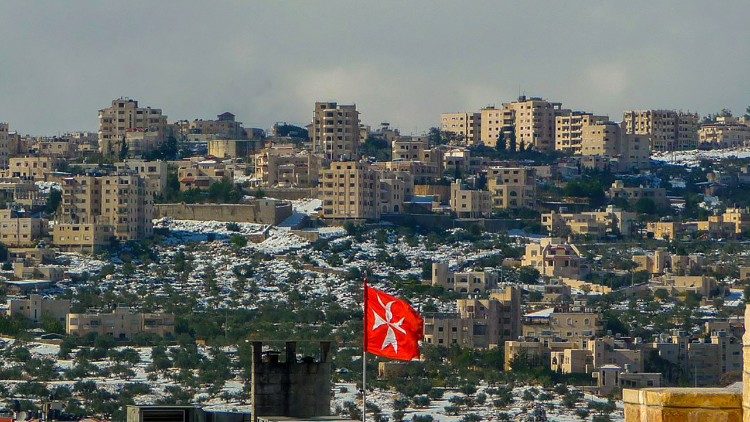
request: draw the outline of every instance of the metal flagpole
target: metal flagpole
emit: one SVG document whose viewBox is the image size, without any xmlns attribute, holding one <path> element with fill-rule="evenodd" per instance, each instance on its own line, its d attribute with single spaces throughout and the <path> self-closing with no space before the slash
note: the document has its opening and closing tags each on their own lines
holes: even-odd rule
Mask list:
<svg viewBox="0 0 750 422">
<path fill-rule="evenodd" d="M 363 286 L 363 297 L 364 301 L 363 306 L 363 337 L 362 360 L 362 401 L 363 405 L 362 412 L 362 422 L 366 422 L 366 377 L 367 365 L 366 361 L 367 339 L 367 279 L 365 275 Z"/>
</svg>

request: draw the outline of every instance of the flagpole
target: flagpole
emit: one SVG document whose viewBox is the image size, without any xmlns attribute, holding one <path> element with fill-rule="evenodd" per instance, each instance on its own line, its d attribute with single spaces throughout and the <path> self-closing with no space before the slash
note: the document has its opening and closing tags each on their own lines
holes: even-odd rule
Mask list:
<svg viewBox="0 0 750 422">
<path fill-rule="evenodd" d="M 366 361 L 367 339 L 367 278 L 365 275 L 363 286 L 363 337 L 362 360 L 362 401 L 363 405 L 362 414 L 362 422 L 366 422 L 366 377 L 367 365 Z"/>
</svg>

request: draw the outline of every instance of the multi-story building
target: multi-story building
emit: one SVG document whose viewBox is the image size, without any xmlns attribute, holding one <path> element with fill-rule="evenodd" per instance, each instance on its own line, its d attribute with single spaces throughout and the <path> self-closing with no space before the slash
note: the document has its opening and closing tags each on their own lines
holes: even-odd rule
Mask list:
<svg viewBox="0 0 750 422">
<path fill-rule="evenodd" d="M 683 233 L 683 224 L 679 222 L 648 222 L 646 229 L 646 236 L 656 239 L 663 240 L 675 240 Z"/>
<path fill-rule="evenodd" d="M 461 180 L 457 179 L 451 185 L 451 195 L 450 204 L 451 210 L 459 218 L 470 218 L 489 217 L 492 212 L 492 197 L 490 191 L 480 190 L 475 190 L 467 189 Z"/>
<path fill-rule="evenodd" d="M 525 253 L 522 259 L 521 265 L 536 268 L 542 276 L 571 278 L 576 279 L 581 279 L 590 272 L 590 266 L 586 260 L 575 245 L 569 244 L 564 242 L 560 239 L 554 238 L 542 238 L 538 243 L 532 242 L 526 245 Z"/>
<path fill-rule="evenodd" d="M 462 293 L 483 293 L 496 287 L 498 283 L 498 274 L 493 271 L 466 271 L 454 272 L 450 270 L 447 263 L 441 263 L 433 262 L 432 267 L 431 286 L 441 287 L 447 290 Z"/>
<path fill-rule="evenodd" d="M 404 203 L 412 198 L 414 194 L 414 178 L 411 173 L 402 171 L 381 171 L 379 173 L 379 181 L 380 191 L 377 202 L 377 205 L 380 210 L 381 214 L 396 214 L 404 212 Z"/>
<path fill-rule="evenodd" d="M 524 315 L 522 329 L 524 337 L 535 338 L 544 343 L 551 341 L 567 341 L 580 342 L 581 340 L 601 337 L 604 332 L 604 322 L 601 314 L 596 312 L 558 312 L 554 307 Z"/>
<path fill-rule="evenodd" d="M 608 116 L 597 116 L 586 112 L 574 111 L 572 112 L 557 115 L 555 119 L 555 150 L 573 154 L 581 155 L 581 146 L 583 138 L 583 128 L 590 125 L 597 124 L 608 121 Z"/>
<path fill-rule="evenodd" d="M 25 157 L 12 157 L 8 160 L 9 164 L 8 169 L 2 172 L 5 177 L 15 177 L 31 179 L 37 181 L 46 181 L 51 173 L 55 171 L 55 164 L 56 160 L 51 157 L 45 156 L 27 156 Z"/>
<path fill-rule="evenodd" d="M 623 181 L 619 180 L 616 180 L 607 192 L 607 198 L 611 200 L 623 199 L 632 205 L 643 199 L 651 199 L 657 207 L 665 207 L 669 204 L 666 195 L 666 190 L 663 188 L 657 188 L 641 186 L 635 187 L 626 187 Z"/>
<path fill-rule="evenodd" d="M 268 146 L 254 156 L 255 166 L 255 179 L 265 186 L 300 187 L 308 188 L 317 186 L 319 181 L 319 175 L 324 161 L 323 157 L 306 150 L 299 150 L 291 144 L 277 144 Z"/>
<path fill-rule="evenodd" d="M 481 127 L 482 113 L 471 113 L 465 112 L 463 113 L 445 113 L 441 115 L 441 131 L 454 134 L 460 138 L 462 144 L 471 145 L 479 143 L 481 135 Z"/>
<path fill-rule="evenodd" d="M 622 124 L 628 134 L 634 134 L 647 135 L 651 140 L 651 151 L 670 151 L 696 148 L 698 143 L 699 116 L 695 114 L 679 112 L 668 110 L 634 110 L 624 112 Z"/>
<path fill-rule="evenodd" d="M 142 108 L 138 106 L 138 101 L 127 98 L 120 98 L 112 101 L 111 107 L 99 110 L 99 144 L 100 152 L 106 156 L 118 155 L 123 149 L 123 145 L 129 133 L 133 134 L 131 143 L 136 143 L 139 137 L 145 140 L 153 139 L 154 143 L 160 143 L 166 135 L 167 127 L 167 116 L 163 115 L 161 109 L 153 109 L 149 107 Z M 150 148 L 142 148 L 145 150 Z"/>
<path fill-rule="evenodd" d="M 699 147 L 704 149 L 721 148 L 728 148 L 746 146 L 750 143 L 750 126 L 740 123 L 734 117 L 726 117 L 718 116 L 716 121 L 708 124 L 703 124 L 698 131 Z"/>
<path fill-rule="evenodd" d="M 633 234 L 634 230 L 634 224 L 636 220 L 636 213 L 624 211 L 613 206 L 608 206 L 602 211 L 598 211 L 575 213 L 557 213 L 553 211 L 549 213 L 543 213 L 541 216 L 541 223 L 547 230 L 550 235 L 563 236 L 570 234 L 577 235 L 589 235 L 597 237 L 601 237 L 609 234 L 618 234 L 626 236 Z"/>
<path fill-rule="evenodd" d="M 320 181 L 320 194 L 322 201 L 322 214 L 324 218 L 339 219 L 360 219 L 377 220 L 380 216 L 379 197 L 381 189 L 379 172 L 373 169 L 365 162 L 347 161 L 349 162 L 332 162 L 329 167 L 321 170 Z"/>
<path fill-rule="evenodd" d="M 314 153 L 320 154 L 333 161 L 349 161 L 357 159 L 360 140 L 359 121 L 359 113 L 354 105 L 339 105 L 335 102 L 316 102 L 311 127 L 309 134 Z"/>
<path fill-rule="evenodd" d="M 448 347 L 455 345 L 476 348 L 491 348 L 500 347 L 505 341 L 517 338 L 521 331 L 520 326 L 520 290 L 514 286 L 505 286 L 490 293 L 489 299 L 482 299 L 470 298 L 457 300 L 458 313 L 444 313 L 426 314 L 424 320 L 424 340 L 426 344 Z"/>
<path fill-rule="evenodd" d="M 417 137 L 399 136 L 391 142 L 391 161 L 420 161 L 423 159 L 424 153 L 428 148 L 428 140 L 424 137 Z"/>
<path fill-rule="evenodd" d="M 193 189 L 208 190 L 212 184 L 226 180 L 233 180 L 234 176 L 234 171 L 223 162 L 219 160 L 206 159 L 204 160 L 193 160 L 181 162 L 178 167 L 178 180 L 180 184 L 180 191 L 185 191 Z"/>
<path fill-rule="evenodd" d="M 578 153 L 584 156 L 602 156 L 608 158 L 616 170 L 645 169 L 650 166 L 650 140 L 648 136 L 637 134 L 627 134 L 620 125 L 613 122 L 598 122 L 600 123 L 585 125 L 582 129 L 580 146 Z"/>
<path fill-rule="evenodd" d="M 536 205 L 536 173 L 533 168 L 521 167 L 500 167 L 494 166 L 487 169 L 487 186 L 492 198 L 492 207 L 495 209 L 510 209 L 523 208 L 534 209 Z"/>
<path fill-rule="evenodd" d="M 487 164 L 489 160 L 485 157 L 472 155 L 470 149 L 463 147 L 455 147 L 442 152 L 443 170 L 445 172 L 454 175 L 462 175 L 468 173 L 476 173 L 482 170 Z M 436 151 L 436 149 L 432 149 L 431 151 Z M 438 157 L 437 153 L 434 157 Z"/>
<path fill-rule="evenodd" d="M 135 174 L 118 173 L 114 175 L 102 176 L 78 176 L 62 179 L 62 201 L 60 211 L 53 229 L 53 243 L 60 247 L 74 249 L 78 248 L 92 250 L 106 245 L 114 238 L 122 241 L 143 239 L 152 235 L 153 199 L 144 179 Z"/>
<path fill-rule="evenodd" d="M 657 275 L 668 273 L 679 275 L 690 275 L 695 272 L 699 271 L 703 263 L 703 259 L 701 255 L 694 254 L 690 255 L 681 255 L 673 254 L 663 249 L 656 249 L 653 253 L 634 255 L 632 258 L 636 265 L 635 271 L 645 271 L 650 274 Z"/>
<path fill-rule="evenodd" d="M 261 140 L 237 139 L 215 139 L 207 141 L 208 155 L 211 156 L 222 159 L 231 158 L 249 158 L 256 150 L 262 142 Z"/>
<path fill-rule="evenodd" d="M 40 323 L 46 317 L 52 318 L 62 323 L 65 323 L 66 317 L 70 310 L 71 304 L 70 300 L 64 299 L 60 299 L 46 298 L 38 294 L 32 294 L 25 298 L 13 298 L 8 300 L 8 313 L 10 317 L 21 316 L 35 323 Z"/>
<path fill-rule="evenodd" d="M 5 169 L 8 165 L 8 161 L 10 154 L 10 148 L 9 127 L 8 123 L 0 122 L 0 169 Z"/>
<path fill-rule="evenodd" d="M 47 220 L 40 218 L 28 216 L 24 216 L 17 212 L 11 209 L 0 209 L 0 243 L 4 244 L 11 247 L 27 247 L 32 246 L 48 232 L 48 224 Z"/>
<path fill-rule="evenodd" d="M 152 313 L 146 313 L 136 312 L 129 308 L 117 307 L 113 312 L 99 313 L 69 313 L 66 318 L 66 334 L 83 337 L 89 334 L 95 333 L 101 336 L 111 336 L 117 339 L 129 339 L 138 334 L 151 334 L 163 337 L 169 337 L 174 335 L 175 315 L 160 312 Z"/>
<path fill-rule="evenodd" d="M 185 135 L 192 134 L 200 134 L 215 135 L 216 139 L 246 139 L 246 134 L 241 122 L 235 121 L 235 115 L 229 112 L 225 112 L 217 116 L 217 120 L 210 120 L 196 119 L 192 121 L 183 120 L 176 123 L 180 133 Z"/>
<path fill-rule="evenodd" d="M 584 348 L 571 348 L 551 353 L 550 366 L 553 371 L 564 373 L 586 373 L 591 374 L 606 365 L 617 365 L 621 367 L 627 367 L 634 372 L 642 372 L 644 367 L 644 358 L 642 350 L 635 345 L 626 341 L 630 339 L 617 338 L 610 336 L 584 340 Z"/>
<path fill-rule="evenodd" d="M 165 193 L 167 185 L 168 169 L 168 165 L 166 161 L 157 160 L 151 161 L 136 159 L 127 159 L 123 161 L 115 163 L 116 170 L 121 173 L 135 172 L 146 181 L 147 188 L 153 198 L 156 198 Z"/>
<path fill-rule="evenodd" d="M 515 137 L 515 146 L 517 150 L 530 147 L 540 152 L 549 152 L 555 149 L 556 140 L 555 136 L 556 116 L 569 114 L 569 110 L 563 110 L 560 103 L 549 102 L 540 98 L 520 96 L 517 102 L 506 103 L 499 109 L 489 107 L 481 110 L 481 139 L 485 145 L 495 147 L 501 134 L 506 134 L 513 130 Z"/>
</svg>

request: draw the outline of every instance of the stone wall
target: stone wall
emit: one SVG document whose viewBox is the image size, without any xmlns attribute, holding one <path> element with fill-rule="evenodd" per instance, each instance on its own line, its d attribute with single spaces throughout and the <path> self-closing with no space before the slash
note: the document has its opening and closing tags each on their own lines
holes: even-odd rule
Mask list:
<svg viewBox="0 0 750 422">
<path fill-rule="evenodd" d="M 261 199 L 245 204 L 154 204 L 154 218 L 167 217 L 178 220 L 216 221 L 229 222 L 242 222 L 275 225 L 281 222 L 292 214 L 291 204 L 287 202 L 269 199 Z"/>
<path fill-rule="evenodd" d="M 625 406 L 625 422 L 741 422 L 743 418 L 742 391 L 725 388 L 645 388 L 647 389 L 635 390 L 627 389 L 623 391 L 623 398 Z"/>
</svg>

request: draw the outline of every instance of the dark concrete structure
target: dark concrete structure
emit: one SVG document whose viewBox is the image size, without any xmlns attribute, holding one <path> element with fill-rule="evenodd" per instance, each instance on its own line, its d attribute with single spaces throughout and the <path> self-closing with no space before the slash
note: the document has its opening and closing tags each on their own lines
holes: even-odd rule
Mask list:
<svg viewBox="0 0 750 422">
<path fill-rule="evenodd" d="M 280 361 L 280 352 L 262 352 L 263 342 L 257 341 L 252 343 L 253 348 L 251 393 L 253 421 L 259 418 L 272 417 L 313 418 L 330 415 L 331 385 L 331 363 L 329 359 L 330 342 L 320 342 L 320 358 L 316 361 L 311 357 L 305 357 L 298 361 L 295 342 L 286 342 L 284 362 Z"/>
</svg>

